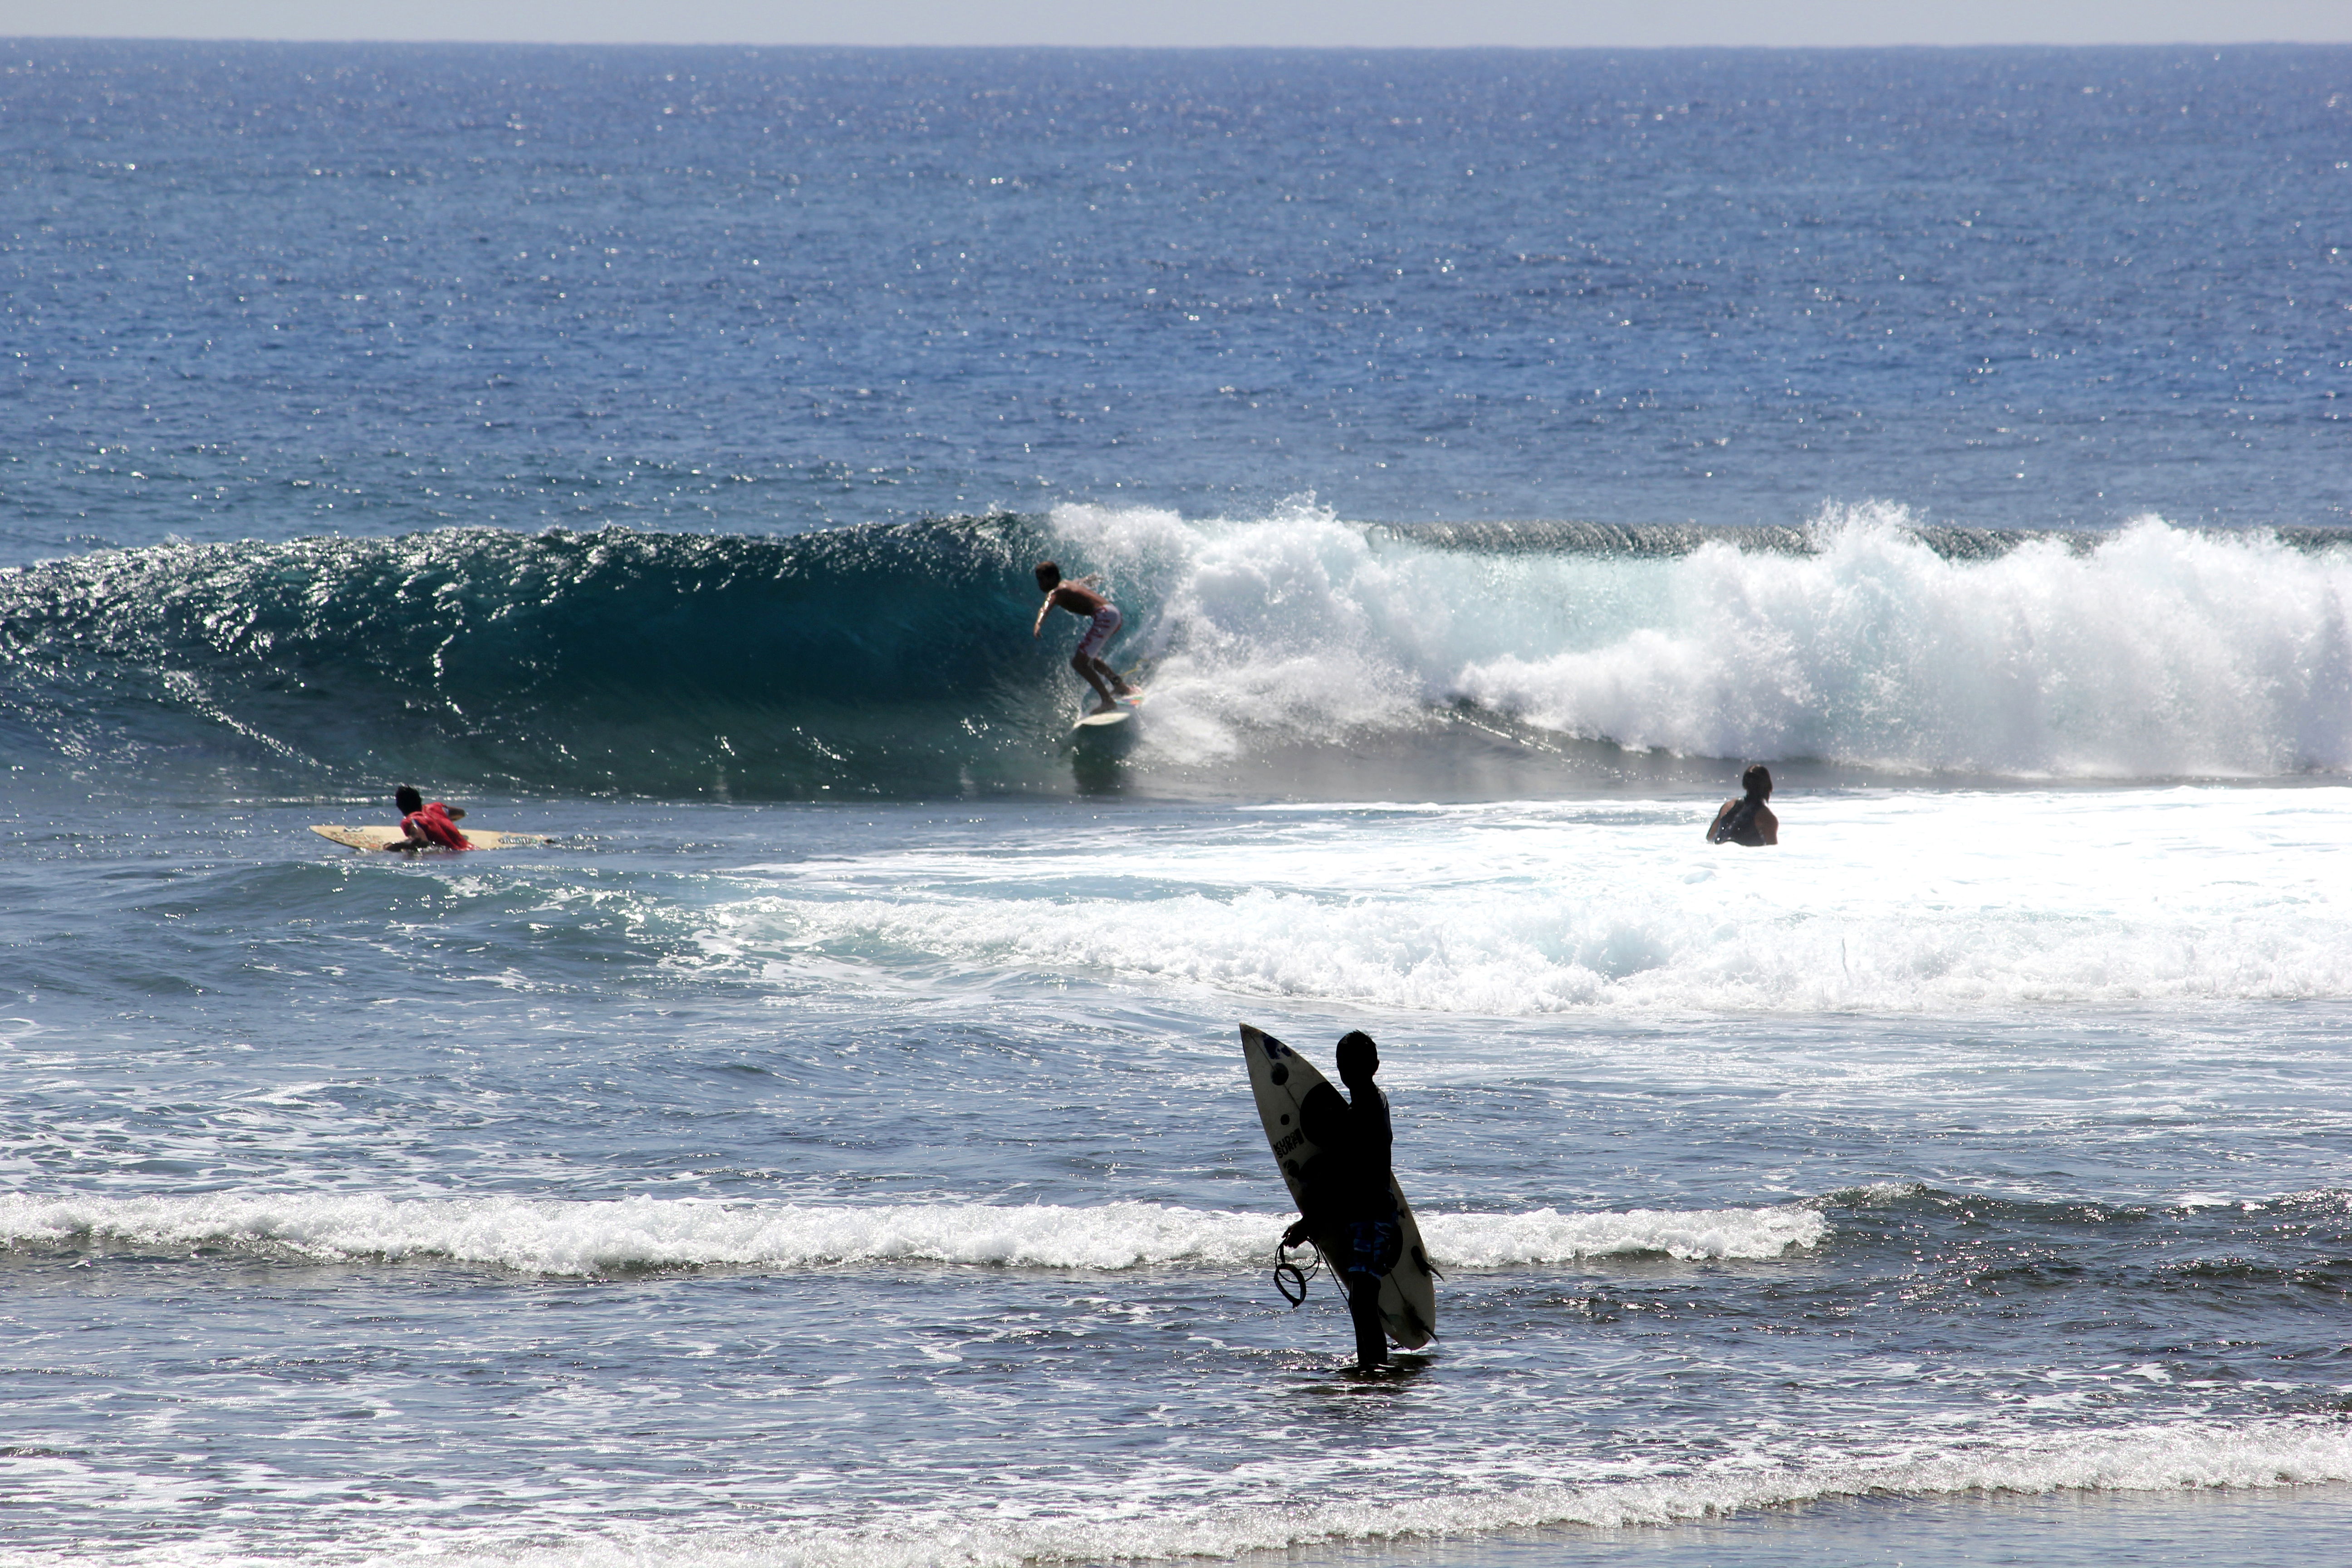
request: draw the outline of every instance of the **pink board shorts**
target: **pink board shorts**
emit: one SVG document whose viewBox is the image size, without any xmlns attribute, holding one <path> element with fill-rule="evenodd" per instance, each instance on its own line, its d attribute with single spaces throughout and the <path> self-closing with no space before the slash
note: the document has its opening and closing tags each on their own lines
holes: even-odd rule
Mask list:
<svg viewBox="0 0 2352 1568">
<path fill-rule="evenodd" d="M 1108 640 L 1121 626 L 1121 616 L 1115 606 L 1106 605 L 1094 616 L 1076 649 L 1078 654 L 1090 658 L 1098 658 Z"/>
</svg>

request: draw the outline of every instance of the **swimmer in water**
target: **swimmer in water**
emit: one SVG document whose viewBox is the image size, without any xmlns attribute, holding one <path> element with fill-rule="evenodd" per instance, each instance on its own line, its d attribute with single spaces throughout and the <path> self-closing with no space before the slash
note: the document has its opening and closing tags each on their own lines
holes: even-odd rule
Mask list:
<svg viewBox="0 0 2352 1568">
<path fill-rule="evenodd" d="M 1772 780 L 1767 768 L 1760 764 L 1748 766 L 1741 777 L 1744 797 L 1724 802 L 1707 830 L 1707 841 L 1713 844 L 1735 844 L 1750 847 L 1777 846 L 1777 818 L 1765 803 L 1772 793 Z"/>
</svg>

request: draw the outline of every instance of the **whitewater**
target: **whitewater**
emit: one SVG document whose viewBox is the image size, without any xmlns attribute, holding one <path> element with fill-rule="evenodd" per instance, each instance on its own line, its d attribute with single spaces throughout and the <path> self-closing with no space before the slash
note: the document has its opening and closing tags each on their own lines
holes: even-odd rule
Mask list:
<svg viewBox="0 0 2352 1568">
<path fill-rule="evenodd" d="M 0 1565 L 1038 1568 L 1107 1563 L 1416 1568 L 1798 1564 L 2319 1561 L 2351 1525 L 2352 558 L 2341 408 L 2346 50 L 1319 54 L 432 48 L 0 41 Z M 1437 1339 L 1363 1378 L 1328 1271 L 1294 1307 L 1273 1272 L 1292 1209 L 1247 1091 L 1243 1024 L 1325 1063 L 1348 1030 L 1379 1039 L 1398 1171 L 1439 1272 Z M 1123 740 L 1079 742 L 1069 616 L 1030 637 L 1039 560 L 1098 576 L 1125 617 L 1110 654 L 1150 694 Z M 354 853 L 308 829 L 390 819 L 401 784 L 544 842 L 457 857 Z M 1750 763 L 1771 771 L 1778 847 L 1710 847 L 1703 830 Z"/>
<path fill-rule="evenodd" d="M 1853 791 L 1819 807 L 1806 835 L 1767 868 L 1723 858 L 1699 838 L 1690 803 L 1622 797 L 1604 804 L 1264 808 L 1206 843 L 1122 844 L 1127 826 L 1064 826 L 1044 836 L 740 871 L 733 896 L 710 906 L 681 962 L 717 973 L 787 973 L 802 957 L 834 958 L 836 981 L 854 982 L 861 956 L 977 975 L 1022 970 L 1232 995 L 1494 1017 L 1572 1013 L 1937 1011 L 2040 1003 L 2325 999 L 2352 990 L 2352 813 L 2336 791 L 2172 787 L 2107 793 Z"/>
<path fill-rule="evenodd" d="M 1251 721 L 1323 735 L 1404 726 L 1432 708 L 1465 702 L 1550 735 L 1689 756 L 1818 759 L 1908 771 L 2019 777 L 2260 776 L 2352 765 L 2352 720 L 2340 695 L 2352 673 L 2352 554 L 2301 552 L 2269 536 L 2205 538 L 2145 518 L 2105 538 L 2027 538 L 1990 561 L 1937 554 L 1899 506 L 1831 510 L 1803 530 L 1801 551 L 1755 551 L 1712 540 L 1672 557 L 1429 549 L 1348 528 L 1328 514 L 1291 513 L 1248 526 L 1192 526 L 1174 517 L 1073 509 L 1055 515 L 1055 531 L 1133 581 L 1161 612 L 1153 642 L 1155 700 L 1176 710 L 1169 747 L 1198 756 L 1236 747 L 1235 730 Z"/>
</svg>

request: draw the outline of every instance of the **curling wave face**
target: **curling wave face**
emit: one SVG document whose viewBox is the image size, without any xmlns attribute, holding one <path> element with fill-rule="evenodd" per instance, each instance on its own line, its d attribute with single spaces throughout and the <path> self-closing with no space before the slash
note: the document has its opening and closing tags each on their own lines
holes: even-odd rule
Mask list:
<svg viewBox="0 0 2352 1568">
<path fill-rule="evenodd" d="M 291 787 L 380 779 L 386 768 L 496 788 L 806 798 L 1069 788 L 1062 739 L 1080 696 L 1062 642 L 1026 637 L 1035 558 L 1105 573 L 1130 628 L 1113 654 L 1151 684 L 1150 726 L 1128 768 L 1141 782 L 1261 791 L 1276 756 L 1344 757 L 1351 794 L 1378 794 L 1381 763 L 1475 750 L 1508 762 L 1522 792 L 1608 755 L 1817 760 L 1855 767 L 2006 777 L 2263 777 L 2352 768 L 2352 553 L 2322 538 L 2191 533 L 2150 520 L 2113 535 L 2032 536 L 1917 528 L 1898 508 L 1841 511 L 1790 531 L 1377 527 L 1307 508 L 1257 520 L 1188 521 L 1166 512 L 1068 506 L 1049 514 L 861 528 L 783 539 L 457 529 L 388 541 L 316 539 L 278 545 L 176 545 L 103 553 L 0 573 L 0 687 L 13 710 L 0 745 L 112 773 L 232 760 Z"/>
<path fill-rule="evenodd" d="M 1025 578 L 1034 532 L 1012 519 L 858 529 L 782 541 L 628 532 L 517 534 L 491 529 L 447 530 L 392 540 L 311 539 L 281 545 L 178 545 L 103 553 L 0 574 L 7 632 L 5 676 L 24 725 L 68 758 L 167 766 L 176 755 L 236 759 L 298 785 L 398 771 L 522 788 L 726 795 L 739 775 L 757 781 L 756 794 L 807 797 L 834 789 L 952 794 L 969 768 L 1030 752 L 1051 726 L 1045 676 L 1054 659 L 1020 632 L 1035 597 Z"/>
</svg>

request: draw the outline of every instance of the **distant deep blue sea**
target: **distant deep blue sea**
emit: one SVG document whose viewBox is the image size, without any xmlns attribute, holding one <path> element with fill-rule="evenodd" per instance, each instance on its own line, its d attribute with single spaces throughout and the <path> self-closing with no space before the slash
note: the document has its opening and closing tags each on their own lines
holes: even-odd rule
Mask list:
<svg viewBox="0 0 2352 1568">
<path fill-rule="evenodd" d="M 399 47 L 0 41 L 0 1563 L 938 1568 L 1167 1561 L 1405 1565 L 2322 1562 L 2352 1503 L 2352 48 L 1341 53 Z M 1327 1279 L 1293 1311 L 1268 1276 L 1287 1211 L 1234 1036 L 1247 1021 L 1323 1059 L 1351 1027 L 1381 1040 L 1402 1180 L 1440 1269 L 1438 1341 L 1380 1380 L 1345 1373 L 1346 1313 Z M 1126 618 L 1110 655 L 1149 694 L 1121 737 L 1076 742 L 1071 618 L 1028 634 L 1040 559 L 1099 574 Z M 545 844 L 431 858 L 345 851 L 308 826 L 391 822 L 399 783 Z M 1701 829 L 1749 762 L 1773 770 L 1780 847 L 1712 848 Z"/>
</svg>

